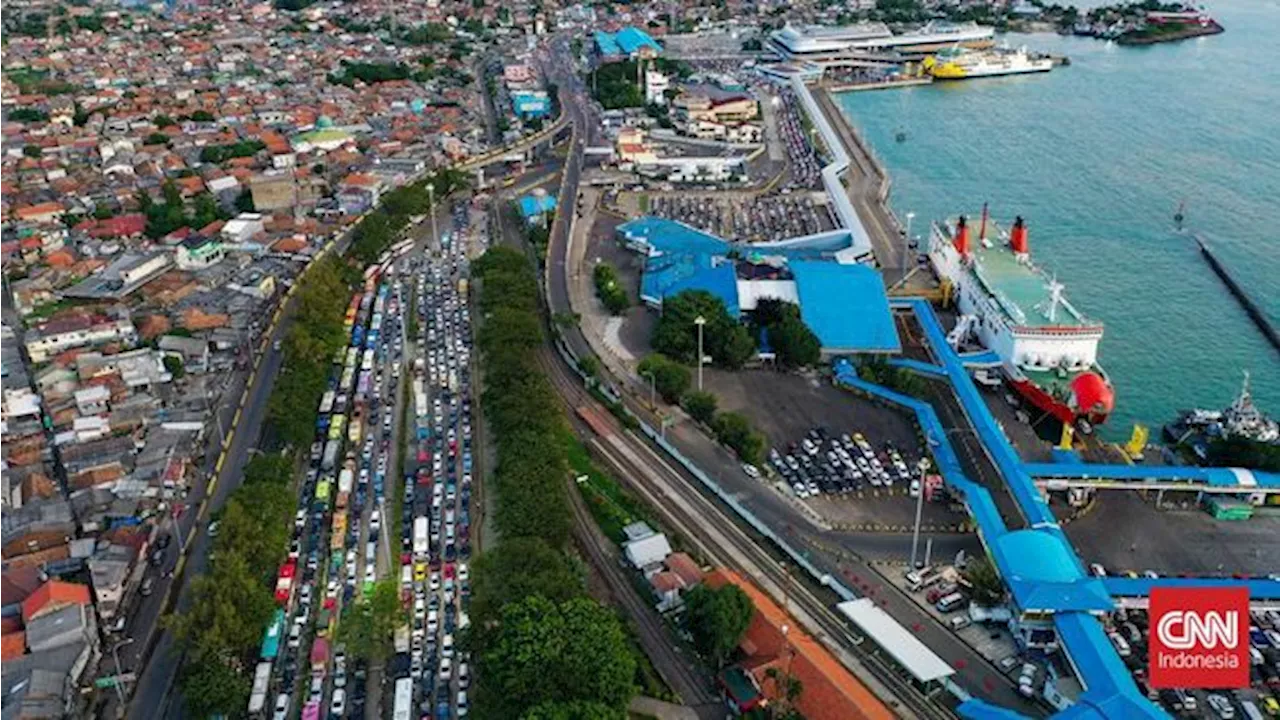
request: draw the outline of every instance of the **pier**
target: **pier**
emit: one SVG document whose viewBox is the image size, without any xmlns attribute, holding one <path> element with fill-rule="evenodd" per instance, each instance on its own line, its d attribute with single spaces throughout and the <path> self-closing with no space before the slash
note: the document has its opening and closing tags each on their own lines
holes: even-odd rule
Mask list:
<svg viewBox="0 0 1280 720">
<path fill-rule="evenodd" d="M 861 91 L 899 88 L 931 84 L 934 79 L 930 76 L 922 76 L 901 79 L 855 83 L 839 83 L 823 84 L 823 89 L 830 93 L 836 93 L 850 91 Z"/>
<path fill-rule="evenodd" d="M 1236 298 L 1250 318 L 1276 350 L 1280 351 L 1280 336 L 1265 314 L 1261 311 L 1240 285 L 1236 281 L 1224 265 L 1218 260 L 1204 240 L 1197 233 L 1194 237 L 1204 258 L 1215 273 L 1223 282 L 1231 294 Z"/>
</svg>

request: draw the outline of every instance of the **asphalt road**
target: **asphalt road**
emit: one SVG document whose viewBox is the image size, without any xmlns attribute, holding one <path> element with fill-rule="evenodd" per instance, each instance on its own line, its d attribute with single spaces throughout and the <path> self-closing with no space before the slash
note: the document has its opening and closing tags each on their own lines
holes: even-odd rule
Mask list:
<svg viewBox="0 0 1280 720">
<path fill-rule="evenodd" d="M 221 472 L 216 473 L 216 484 L 205 516 L 197 519 L 196 514 L 207 491 L 205 484 L 189 497 L 189 508 L 180 519 L 180 531 L 170 547 L 166 567 L 170 561 L 176 562 L 177 550 L 182 539 L 195 526 L 195 533 L 183 571 L 166 582 L 179 583 L 180 588 L 176 606 L 178 613 L 188 607 L 190 598 L 184 581 L 186 577 L 202 574 L 206 570 L 211 543 L 207 533 L 208 517 L 222 507 L 230 493 L 241 484 L 244 468 L 257 444 L 265 414 L 266 404 L 282 361 L 282 354 L 274 350 L 272 343 L 288 331 L 290 313 L 287 309 L 268 340 L 267 349 L 250 387 L 239 424 L 230 444 Z M 174 653 L 173 639 L 169 630 L 161 629 L 149 661 L 138 676 L 136 685 L 126 717 L 144 720 L 162 716 L 179 666 Z M 160 599 L 171 594 L 158 584 L 148 601 L 155 604 L 138 612 L 134 619 L 157 624 L 163 614 L 163 608 L 158 607 Z M 142 659 L 140 642 L 125 647 L 135 668 Z M 126 665 L 126 655 L 121 653 L 122 666 Z M 210 462 L 217 460 L 216 450 Z"/>
</svg>

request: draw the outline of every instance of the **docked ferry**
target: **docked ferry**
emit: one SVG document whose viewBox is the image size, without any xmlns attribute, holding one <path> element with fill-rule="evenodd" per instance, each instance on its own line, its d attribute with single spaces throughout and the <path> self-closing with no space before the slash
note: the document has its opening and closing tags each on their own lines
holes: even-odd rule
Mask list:
<svg viewBox="0 0 1280 720">
<path fill-rule="evenodd" d="M 965 79 L 1043 72 L 1051 70 L 1054 64 L 1051 57 L 1028 52 L 1026 48 L 993 48 L 985 50 L 975 50 L 957 46 L 937 53 L 924 59 L 923 68 L 936 79 L 942 80 Z"/>
<path fill-rule="evenodd" d="M 949 339 L 959 347 L 970 334 L 999 358 L 1001 368 L 1011 386 L 1035 408 L 1087 433 L 1106 420 L 1114 408 L 1114 389 L 1096 359 L 1104 325 L 1085 316 L 1063 296 L 1063 286 L 1031 260 L 1027 225 L 1020 216 L 1006 233 L 989 220 L 985 208 L 978 228 L 973 229 L 964 216 L 933 224 L 927 253 L 939 277 L 950 282 L 961 317 Z"/>
</svg>

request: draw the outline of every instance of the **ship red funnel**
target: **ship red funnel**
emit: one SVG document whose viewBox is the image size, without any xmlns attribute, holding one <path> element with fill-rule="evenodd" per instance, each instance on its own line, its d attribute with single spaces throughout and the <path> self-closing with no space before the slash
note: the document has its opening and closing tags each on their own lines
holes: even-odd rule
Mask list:
<svg viewBox="0 0 1280 720">
<path fill-rule="evenodd" d="M 1010 246 L 1013 252 L 1017 254 L 1027 254 L 1029 250 L 1027 231 L 1023 218 L 1018 215 L 1011 230 L 1010 239 Z"/>
<path fill-rule="evenodd" d="M 969 229 L 968 229 L 965 216 L 961 215 L 958 219 L 954 237 L 954 245 L 957 251 L 963 256 L 969 255 Z"/>
</svg>

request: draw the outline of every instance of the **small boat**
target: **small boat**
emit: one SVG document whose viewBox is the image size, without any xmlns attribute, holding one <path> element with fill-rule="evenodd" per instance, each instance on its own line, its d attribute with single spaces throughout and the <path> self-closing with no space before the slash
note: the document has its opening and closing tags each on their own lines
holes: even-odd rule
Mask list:
<svg viewBox="0 0 1280 720">
<path fill-rule="evenodd" d="M 905 130 L 900 127 L 896 132 L 895 136 L 895 140 L 900 143 L 905 142 L 907 138 L 907 134 Z"/>
</svg>

